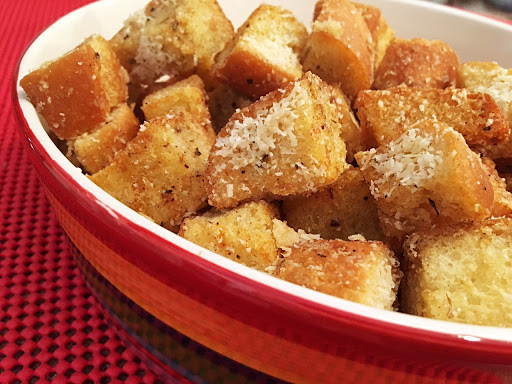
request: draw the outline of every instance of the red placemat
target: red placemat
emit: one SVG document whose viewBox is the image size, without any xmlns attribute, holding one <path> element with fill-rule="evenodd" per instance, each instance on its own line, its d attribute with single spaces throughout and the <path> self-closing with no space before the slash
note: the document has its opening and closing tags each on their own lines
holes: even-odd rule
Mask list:
<svg viewBox="0 0 512 384">
<path fill-rule="evenodd" d="M 0 84 L 0 232 L 0 384 L 19 383 L 157 383 L 162 381 L 121 342 L 103 316 L 101 307 L 86 285 L 69 251 L 64 237 L 25 150 L 12 113 L 11 92 L 11 78 L 17 61 L 23 50 L 42 29 L 64 14 L 91 1 L 89 0 L 51 0 L 43 1 L 20 0 L 1 2 L 0 11 L 2 18 L 0 25 L 0 71 L 3 80 Z"/>
</svg>

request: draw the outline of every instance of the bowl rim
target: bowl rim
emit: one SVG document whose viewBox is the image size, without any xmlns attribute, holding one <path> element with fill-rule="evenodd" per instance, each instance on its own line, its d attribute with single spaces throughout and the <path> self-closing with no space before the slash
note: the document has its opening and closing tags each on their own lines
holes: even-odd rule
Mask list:
<svg viewBox="0 0 512 384">
<path fill-rule="evenodd" d="M 449 322 L 378 309 L 314 291 L 257 271 L 202 248 L 162 228 L 119 202 L 97 186 L 72 165 L 51 141 L 38 119 L 34 109 L 27 99 L 24 91 L 19 85 L 20 71 L 32 49 L 59 24 L 66 23 L 81 15 L 84 9 L 90 10 L 99 7 L 105 7 L 123 0 L 106 0 L 85 5 L 63 16 L 39 33 L 28 45 L 20 57 L 14 71 L 12 85 L 12 97 L 15 116 L 23 136 L 35 155 L 62 185 L 66 187 L 76 198 L 86 200 L 100 214 L 139 234 L 141 238 L 148 236 L 165 251 L 161 257 L 172 257 L 172 248 L 177 247 L 197 264 L 212 271 L 260 292 L 261 296 L 280 295 L 288 300 L 298 302 L 310 311 L 319 311 L 350 324 L 361 331 L 378 329 L 377 333 L 408 341 L 414 340 L 427 347 L 434 348 L 446 348 L 455 353 L 474 354 L 480 361 L 483 353 L 487 354 L 485 360 L 491 362 L 512 362 L 512 328 L 502 328 Z M 444 6 L 425 2 L 411 3 L 406 0 L 386 0 L 406 6 L 418 6 L 445 12 Z M 488 22 L 489 18 L 462 10 L 449 8 L 449 13 L 463 17 L 470 15 L 471 20 Z M 512 27 L 505 22 L 500 22 L 509 28 L 512 34 Z"/>
</svg>

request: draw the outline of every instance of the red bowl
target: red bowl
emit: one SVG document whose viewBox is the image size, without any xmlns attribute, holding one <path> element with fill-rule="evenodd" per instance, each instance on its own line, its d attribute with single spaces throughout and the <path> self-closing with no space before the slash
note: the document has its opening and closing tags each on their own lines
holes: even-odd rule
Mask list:
<svg viewBox="0 0 512 384">
<path fill-rule="evenodd" d="M 35 166 L 56 214 L 71 243 L 71 247 L 87 280 L 110 313 L 115 324 L 124 330 L 125 337 L 164 373 L 178 371 L 192 381 L 266 381 L 272 377 L 295 382 L 444 382 L 503 382 L 512 376 L 512 330 L 444 322 L 376 309 L 339 299 L 292 284 L 246 267 L 201 248 L 156 225 L 115 200 L 90 181 L 61 154 L 47 135 L 34 109 L 19 86 L 19 81 L 25 74 L 76 45 L 89 34 L 100 33 L 109 38 L 130 13 L 145 4 L 139 0 L 105 0 L 82 8 L 62 18 L 41 34 L 30 46 L 21 59 L 14 77 L 14 102 L 16 114 Z M 463 60 L 496 60 L 503 66 L 512 66 L 512 26 L 482 17 L 433 4 L 403 0 L 367 1 L 379 6 L 398 36 L 407 37 L 419 36 L 444 40 L 454 47 Z M 248 16 L 247 4 L 233 0 L 218 1 L 236 26 Z M 315 1 L 272 1 L 283 5 L 308 24 Z"/>
</svg>

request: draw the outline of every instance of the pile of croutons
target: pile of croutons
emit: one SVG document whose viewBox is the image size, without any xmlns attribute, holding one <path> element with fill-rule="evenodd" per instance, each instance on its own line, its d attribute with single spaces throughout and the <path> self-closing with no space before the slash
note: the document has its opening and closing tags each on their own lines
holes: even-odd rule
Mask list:
<svg viewBox="0 0 512 384">
<path fill-rule="evenodd" d="M 276 6 L 261 4 L 236 32 L 215 0 L 154 0 L 132 17 L 110 41 L 93 35 L 75 49 L 24 77 L 21 84 L 57 143 L 95 184 L 134 210 L 179 235 L 228 258 L 277 277 L 331 295 L 380 308 L 453 321 L 512 327 L 512 138 L 512 73 L 491 62 L 460 63 L 456 52 L 444 42 L 395 37 L 378 8 L 344 0 L 319 0 L 315 7 L 310 32 L 291 12 Z"/>
</svg>

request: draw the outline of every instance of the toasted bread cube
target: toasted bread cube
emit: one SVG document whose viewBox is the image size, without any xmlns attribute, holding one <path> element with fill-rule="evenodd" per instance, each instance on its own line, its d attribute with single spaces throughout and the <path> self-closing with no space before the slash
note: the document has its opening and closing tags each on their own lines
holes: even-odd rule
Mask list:
<svg viewBox="0 0 512 384">
<path fill-rule="evenodd" d="M 185 219 L 180 227 L 179 235 L 205 248 L 250 267 L 263 271 L 275 264 L 281 252 L 277 245 L 273 229 L 273 220 L 278 217 L 278 210 L 265 201 L 247 203 L 232 210 L 222 212 L 214 210 L 208 212 L 200 216 Z"/>
<path fill-rule="evenodd" d="M 73 149 L 79 162 L 89 174 L 93 174 L 104 168 L 112 162 L 116 153 L 126 147 L 126 144 L 136 136 L 139 129 L 139 122 L 127 104 L 119 104 L 108 117 L 106 122 L 99 125 L 88 133 L 85 133 L 73 141 Z"/>
<path fill-rule="evenodd" d="M 376 203 L 362 174 L 358 168 L 351 168 L 344 171 L 336 182 L 310 195 L 301 195 L 284 198 L 282 208 L 283 213 L 288 225 L 297 230 L 302 229 L 309 233 L 318 234 L 324 239 L 340 239 L 347 240 L 351 235 L 362 234 L 367 240 L 384 240 L 385 238 L 380 228 L 378 213 Z"/>
<path fill-rule="evenodd" d="M 426 89 L 402 87 L 397 87 L 386 90 L 378 91 L 365 91 L 360 93 L 354 105 L 357 110 L 357 115 L 364 130 L 371 132 L 376 145 L 386 144 L 400 136 L 408 127 L 421 120 L 438 120 L 448 124 L 463 135 L 469 146 L 488 145 L 506 142 L 510 135 L 510 130 L 507 122 L 496 103 L 489 95 L 482 93 L 473 93 L 463 89 Z"/>
<path fill-rule="evenodd" d="M 361 13 L 347 0 L 321 0 L 316 4 L 314 20 L 311 33 L 304 51 L 303 67 L 305 71 L 309 70 L 318 75 L 328 83 L 339 85 L 351 103 L 359 92 L 364 89 L 369 89 L 373 81 L 374 71 L 374 46 L 370 32 Z"/>
<path fill-rule="evenodd" d="M 245 108 L 252 104 L 255 100 L 252 98 L 243 94 L 224 84 L 218 84 L 206 93 L 208 93 L 208 105 L 214 130 L 218 133 L 224 127 L 235 112 L 239 109 Z"/>
<path fill-rule="evenodd" d="M 216 58 L 214 73 L 217 78 L 237 90 L 252 97 L 258 98 L 282 86 L 287 82 L 296 80 L 302 76 L 302 68 L 299 58 L 307 38 L 307 31 L 304 25 L 295 18 L 292 13 L 277 6 L 262 4 L 251 14 L 247 20 L 238 30 L 235 37 Z"/>
<path fill-rule="evenodd" d="M 276 270 L 275 275 L 277 277 L 308 288 L 345 299 L 383 309 L 393 310 L 401 274 L 398 261 L 391 250 L 380 242 L 330 240 L 313 240 L 306 242 L 300 242 L 294 245 Z"/>
<path fill-rule="evenodd" d="M 113 39 L 116 51 L 131 70 L 130 74 L 135 82 L 149 85 L 163 75 L 185 77 L 198 73 L 206 82 L 209 77 L 209 71 L 214 61 L 214 57 L 232 39 L 234 32 L 231 22 L 227 19 L 216 0 L 152 0 L 145 8 L 143 15 L 139 14 L 129 20 Z"/>
<path fill-rule="evenodd" d="M 306 73 L 301 79 L 273 92 L 247 107 L 234 114 L 226 126 L 220 131 L 209 158 L 207 172 L 209 204 L 220 209 L 236 206 L 240 202 L 276 196 L 284 196 L 297 193 L 312 192 L 335 181 L 346 166 L 345 158 L 346 154 L 345 145 L 340 136 L 339 114 L 332 88 L 311 73 Z"/>
<path fill-rule="evenodd" d="M 379 8 L 365 4 L 361 4 L 353 2 L 352 4 L 360 11 L 367 25 L 372 37 L 374 43 L 375 57 L 375 69 L 377 69 L 389 45 L 394 37 L 394 32 L 389 25 L 388 25 Z"/>
<path fill-rule="evenodd" d="M 459 58 L 453 49 L 448 45 L 441 41 L 416 38 L 410 40 L 406 39 L 394 38 L 389 45 L 375 74 L 375 79 L 371 88 L 378 89 L 386 89 L 404 84 L 409 87 L 426 88 L 441 88 L 452 87 L 456 85 L 457 68 L 459 64 Z"/>
<path fill-rule="evenodd" d="M 492 184 L 494 196 L 494 202 L 492 212 L 492 217 L 512 216 L 512 194 L 507 189 L 507 184 L 505 179 L 501 178 L 496 169 L 495 163 L 490 159 L 485 157 L 481 159 L 482 163 L 490 178 Z"/>
<path fill-rule="evenodd" d="M 20 83 L 32 103 L 54 133 L 61 139 L 73 139 L 106 121 L 112 107 L 125 101 L 128 95 L 127 85 L 128 79 L 126 72 L 120 65 L 115 55 L 103 38 L 99 36 L 91 36 L 72 51 L 53 61 L 45 63 L 42 67 L 25 76 Z"/>
<path fill-rule="evenodd" d="M 348 163 L 353 162 L 355 153 L 365 150 L 370 148 L 371 140 L 371 132 L 367 131 L 366 126 L 361 126 L 355 117 L 348 101 L 342 91 L 338 87 L 334 86 L 332 87 L 335 97 L 335 101 L 338 108 L 340 122 L 341 136 L 342 139 L 345 143 L 347 152 L 346 159 Z"/>
<path fill-rule="evenodd" d="M 423 121 L 404 133 L 397 139 L 370 151 L 356 154 L 356 158 L 378 206 L 382 229 L 385 235 L 391 238 L 402 239 L 404 235 L 443 223 L 470 220 L 482 220 L 488 218 L 492 212 L 494 197 L 491 181 L 478 155 L 470 150 L 461 134 L 441 122 Z"/>
<path fill-rule="evenodd" d="M 177 113 L 172 117 L 161 117 L 145 123 L 135 138 L 127 144 L 126 148 L 117 153 L 112 164 L 91 176 L 90 179 L 111 195 L 134 210 L 147 216 L 156 222 L 171 230 L 181 223 L 183 218 L 189 216 L 206 205 L 206 191 L 203 177 L 209 152 L 214 140 L 214 134 L 210 125 L 201 123 L 187 115 Z"/>
<path fill-rule="evenodd" d="M 199 118 L 201 121 L 210 120 L 209 112 L 206 103 L 206 94 L 203 82 L 199 76 L 193 75 L 179 82 L 172 84 L 145 97 L 141 107 L 144 113 L 146 120 L 151 120 L 157 117 L 160 117 L 170 113 L 180 112 L 189 113 L 191 116 Z"/>
<path fill-rule="evenodd" d="M 404 248 L 406 252 L 404 265 L 405 277 L 402 282 L 401 309 L 407 313 L 437 319 L 482 325 L 512 327 L 512 300 L 509 283 L 512 278 L 512 218 L 499 218 L 477 223 L 442 227 L 412 235 L 405 243 Z"/>
<path fill-rule="evenodd" d="M 469 62 L 459 65 L 457 81 L 458 86 L 463 87 L 475 92 L 481 92 L 489 94 L 496 102 L 508 121 L 510 127 L 512 127 L 512 70 L 507 70 L 492 62 Z M 498 161 L 503 164 L 512 165 L 512 139 L 505 143 L 493 145 L 482 145 L 476 149 L 486 156 Z"/>
<path fill-rule="evenodd" d="M 144 27 L 146 21 L 146 17 L 143 9 L 141 9 L 125 20 L 124 25 L 109 41 L 112 48 L 119 60 L 121 65 L 130 73 L 131 73 L 136 64 L 135 57 L 136 57 Z"/>
<path fill-rule="evenodd" d="M 476 92 L 488 93 L 497 103 L 508 120 L 512 127 L 512 70 L 508 70 L 501 67 L 496 63 L 492 62 L 467 62 L 460 65 L 457 72 L 457 86 Z"/>
</svg>

